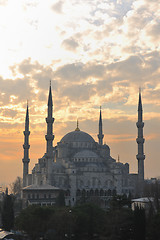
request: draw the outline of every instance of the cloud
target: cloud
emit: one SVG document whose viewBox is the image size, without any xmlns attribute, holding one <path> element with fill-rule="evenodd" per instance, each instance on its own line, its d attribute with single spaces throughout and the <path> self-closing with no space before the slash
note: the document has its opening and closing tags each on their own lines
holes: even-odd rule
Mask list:
<svg viewBox="0 0 160 240">
<path fill-rule="evenodd" d="M 14 118 L 18 113 L 18 111 L 10 109 L 4 109 L 3 111 L 2 109 L 2 113 L 5 117 L 9 117 Z"/>
<path fill-rule="evenodd" d="M 34 62 L 30 59 L 26 59 L 12 67 L 12 71 L 16 74 L 20 73 L 23 75 L 22 79 L 8 80 L 0 79 L 1 87 L 1 92 L 0 99 L 2 103 L 6 102 L 6 104 L 10 102 L 18 103 L 19 99 L 26 102 L 27 97 L 38 106 L 39 100 L 45 104 L 47 97 L 50 78 L 52 80 L 52 84 L 53 92 L 56 97 L 54 100 L 60 109 L 64 107 L 66 103 L 62 101 L 66 96 L 68 100 L 74 104 L 81 100 L 82 102 L 89 101 L 95 96 L 94 105 L 98 101 L 103 101 L 106 103 L 117 103 L 122 105 L 126 104 L 129 105 L 138 103 L 136 99 L 139 86 L 145 89 L 143 94 L 146 104 L 149 100 L 149 95 L 151 91 L 150 85 L 154 85 L 158 87 L 159 81 L 159 76 L 160 64 L 159 60 L 160 56 L 159 52 L 154 51 L 147 54 L 139 55 L 133 55 L 122 61 L 118 61 L 108 64 L 104 62 L 92 61 L 85 64 L 81 62 L 76 62 L 69 64 L 62 65 L 53 71 L 52 65 L 47 65 L 45 66 L 36 61 Z M 154 96 L 153 100 L 158 104 L 158 89 L 154 89 Z M 26 89 L 24 93 L 24 89 Z"/>
<path fill-rule="evenodd" d="M 80 102 L 78 101 L 84 102 L 90 100 L 91 96 L 95 95 L 96 94 L 96 90 L 94 85 L 92 84 L 77 84 L 73 85 L 73 83 L 71 86 L 67 87 L 61 92 L 61 96 L 63 97 L 67 96 L 70 100 L 70 102 L 74 101 L 75 102 Z"/>
<path fill-rule="evenodd" d="M 72 38 L 67 39 L 63 40 L 62 44 L 62 48 L 63 47 L 67 50 L 72 51 L 76 51 L 77 47 L 79 46 L 78 42 L 74 39 Z"/>
<path fill-rule="evenodd" d="M 29 74 L 33 72 L 33 70 L 39 70 L 41 67 L 39 63 L 38 62 L 32 63 L 31 62 L 31 58 L 30 58 L 23 60 L 18 66 L 18 72 L 22 73 L 24 75 Z M 15 66 L 12 67 L 13 71 L 14 71 Z"/>
<path fill-rule="evenodd" d="M 0 6 L 4 6 L 7 5 L 8 1 L 9 0 L 0 0 Z"/>
<path fill-rule="evenodd" d="M 57 81 L 51 79 L 54 79 L 54 72 L 51 66 L 49 65 L 43 66 L 45 65 L 40 64 L 38 61 L 32 62 L 30 58 L 24 60 L 18 64 L 12 66 L 11 69 L 13 73 L 15 76 L 20 73 L 22 75 L 22 79 L 19 79 L 19 81 L 23 82 L 28 85 L 30 91 L 28 93 L 28 98 L 33 99 L 35 99 L 36 95 L 40 94 L 41 95 L 39 99 L 43 99 L 44 97 L 44 93 L 42 93 L 42 90 L 46 89 L 47 90 L 49 86 L 50 82 L 50 80 L 52 80 L 52 84 L 54 89 L 56 90 L 58 85 Z M 18 81 L 18 79 L 13 80 L 15 81 L 11 81 L 14 83 Z M 23 94 L 22 90 L 19 94 Z M 27 88 L 25 87 L 23 88 L 27 90 Z M 38 92 L 35 90 L 38 88 Z M 13 93 L 14 95 L 14 90 Z"/>
<path fill-rule="evenodd" d="M 51 9 L 55 12 L 59 14 L 62 14 L 63 6 L 63 2 L 61 1 L 56 2 L 54 5 L 52 5 Z"/>
<path fill-rule="evenodd" d="M 102 78 L 103 75 L 105 71 L 105 66 L 102 64 L 90 63 L 83 64 L 82 62 L 78 62 L 78 63 L 67 64 L 58 68 L 55 72 L 55 77 L 62 79 L 65 81 L 70 81 L 74 82 L 85 81 L 89 77 Z"/>
<path fill-rule="evenodd" d="M 17 103 L 23 101 L 21 100 L 25 100 L 33 95 L 32 90 L 29 84 L 29 80 L 27 78 L 23 79 L 18 79 L 20 78 L 14 79 L 16 80 L 6 79 L 0 78 L 0 87 L 1 85 L 0 92 L 0 100 L 1 104 L 0 105 L 3 106 L 8 104 L 12 102 L 16 104 Z M 13 98 L 10 96 L 14 96 Z"/>
<path fill-rule="evenodd" d="M 14 1 L 0 0 L 0 23 L 1 46 L 0 64 L 1 68 L 0 87 L 0 132 L 3 136 L 1 150 L 1 163 L 6 160 L 10 163 L 5 167 L 6 171 L 13 160 L 9 156 L 14 156 L 14 165 L 21 167 L 19 156 L 23 154 L 23 134 L 26 109 L 26 100 L 29 99 L 29 103 L 31 138 L 31 155 L 32 163 L 43 154 L 43 146 L 39 157 L 39 146 L 45 144 L 44 136 L 46 131 L 45 118 L 47 114 L 47 101 L 50 78 L 52 82 L 53 104 L 55 121 L 54 130 L 57 140 L 68 132 L 75 129 L 77 116 L 80 121 L 80 128 L 97 138 L 99 111 L 99 106 L 102 105 L 105 140 L 110 146 L 114 157 L 120 153 L 121 160 L 131 161 L 132 166 L 137 152 L 137 145 L 135 141 L 137 130 L 135 124 L 137 117 L 138 89 L 142 86 L 142 94 L 145 125 L 144 129 L 146 141 L 146 154 L 153 164 L 147 168 L 157 169 L 159 165 L 157 151 L 159 143 L 160 95 L 160 88 L 159 77 L 160 73 L 159 34 L 159 18 L 160 0 L 128 0 L 124 1 L 118 0 L 97 0 L 93 1 L 89 0 L 49 1 L 16 1 L 16 9 Z M 9 144 L 13 150 L 7 152 Z"/>
<path fill-rule="evenodd" d="M 146 104 L 149 100 L 149 95 L 151 90 L 150 86 L 154 83 L 158 86 L 159 82 L 159 73 L 160 65 L 159 60 L 160 54 L 155 51 L 148 54 L 138 56 L 134 55 L 122 61 L 117 61 L 110 64 L 92 61 L 85 64 L 80 62 L 63 65 L 54 70 L 51 65 L 46 66 L 42 65 L 36 61 L 32 63 L 31 59 L 26 59 L 12 68 L 13 72 L 19 73 L 25 76 L 22 79 L 8 80 L 1 79 L 2 83 L 6 81 L 6 85 L 2 84 L 0 99 L 2 103 L 8 99 L 8 104 L 10 101 L 10 95 L 13 95 L 12 101 L 15 103 L 20 99 L 24 101 L 28 98 L 38 106 L 38 102 L 41 101 L 45 104 L 47 98 L 49 82 L 52 78 L 52 86 L 54 95 L 56 96 L 54 100 L 55 102 L 56 108 L 62 109 L 68 103 L 62 100 L 67 97 L 68 101 L 74 105 L 80 101 L 91 101 L 92 98 L 95 97 L 93 104 L 97 104 L 97 101 L 101 101 L 100 105 L 104 102 L 114 104 L 115 103 L 123 105 L 125 104 L 130 105 L 135 105 L 137 102 L 137 95 L 139 86 L 145 89 L 143 94 Z M 153 91 L 155 96 L 152 100 L 158 103 L 158 89 Z M 28 89 L 24 94 L 22 89 Z M 8 90 L 7 86 L 10 86 Z M 5 92 L 7 92 L 7 96 Z"/>
<path fill-rule="evenodd" d="M 123 73 L 124 78 L 128 77 L 128 76 L 132 77 L 136 74 L 137 75 L 141 73 L 142 67 L 141 69 L 142 60 L 137 56 L 130 56 L 129 58 L 123 61 L 121 61 L 108 65 L 108 70 L 114 74 L 119 76 L 120 77 Z"/>
<path fill-rule="evenodd" d="M 149 35 L 153 40 L 154 41 L 159 43 L 160 39 L 159 34 L 160 36 L 160 22 L 156 21 L 154 21 L 148 25 L 146 31 L 148 36 Z"/>
</svg>

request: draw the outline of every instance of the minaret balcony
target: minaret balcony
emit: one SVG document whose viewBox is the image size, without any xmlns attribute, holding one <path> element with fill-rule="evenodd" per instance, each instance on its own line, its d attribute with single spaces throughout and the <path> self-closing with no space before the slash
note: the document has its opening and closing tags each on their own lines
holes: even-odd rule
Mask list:
<svg viewBox="0 0 160 240">
<path fill-rule="evenodd" d="M 138 144 L 144 144 L 145 140 L 144 138 L 137 138 L 136 141 Z"/>
<path fill-rule="evenodd" d="M 29 157 L 28 159 L 23 158 L 23 160 L 22 158 L 23 163 L 29 163 L 30 161 Z"/>
<path fill-rule="evenodd" d="M 23 144 L 23 148 L 25 149 L 29 149 L 30 147 L 31 146 L 27 144 Z"/>
<path fill-rule="evenodd" d="M 30 131 L 25 131 L 27 130 L 23 131 L 23 132 L 25 136 L 29 136 L 30 135 Z"/>
<path fill-rule="evenodd" d="M 136 124 L 137 128 L 143 128 L 144 126 L 144 122 L 137 122 Z"/>
<path fill-rule="evenodd" d="M 145 155 L 143 154 L 137 154 L 136 156 L 137 160 L 144 160 L 145 159 Z"/>
<path fill-rule="evenodd" d="M 46 119 L 46 123 L 53 123 L 54 122 L 54 118 L 48 117 Z"/>
<path fill-rule="evenodd" d="M 54 135 L 45 135 L 46 140 L 48 141 L 49 140 L 53 140 L 54 139 Z"/>
<path fill-rule="evenodd" d="M 99 139 L 103 139 L 104 138 L 104 134 L 99 134 L 97 135 Z"/>
</svg>

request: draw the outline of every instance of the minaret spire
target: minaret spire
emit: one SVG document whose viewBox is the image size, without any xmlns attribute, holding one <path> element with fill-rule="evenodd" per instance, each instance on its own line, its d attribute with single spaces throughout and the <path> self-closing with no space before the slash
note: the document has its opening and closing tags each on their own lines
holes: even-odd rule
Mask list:
<svg viewBox="0 0 160 240">
<path fill-rule="evenodd" d="M 103 140 L 104 136 L 102 128 L 102 119 L 101 106 L 100 107 L 100 111 L 99 124 L 99 134 L 97 135 L 99 140 L 99 144 L 102 145 L 103 145 Z"/>
<path fill-rule="evenodd" d="M 80 131 L 79 126 L 79 122 L 77 118 L 77 126 L 75 130 L 76 131 Z"/>
<path fill-rule="evenodd" d="M 138 111 L 138 122 L 136 123 L 138 130 L 138 136 L 136 140 L 138 145 L 138 155 L 137 153 L 136 157 L 138 161 L 138 175 L 139 183 L 142 183 L 143 185 L 144 177 L 144 161 L 145 157 L 144 152 L 144 143 L 145 139 L 143 137 L 143 126 L 144 128 L 143 115 L 142 103 L 141 94 L 141 89 L 139 90 L 139 94 Z"/>
<path fill-rule="evenodd" d="M 49 91 L 48 102 L 48 115 L 46 119 L 47 127 L 47 134 L 45 136 L 47 143 L 46 152 L 48 157 L 52 157 L 53 153 L 53 142 L 54 138 L 53 131 L 53 126 L 54 118 L 52 117 L 53 111 L 52 93 L 51 88 L 51 80 L 50 83 Z"/>
<path fill-rule="evenodd" d="M 29 141 L 29 137 L 30 133 L 29 128 L 29 115 L 28 104 L 28 100 L 27 102 L 26 116 L 25 123 L 25 131 L 23 132 L 24 134 L 24 142 L 23 146 L 24 152 L 24 158 L 22 159 L 23 163 L 23 186 L 25 187 L 27 183 L 26 182 L 26 177 L 28 174 L 28 166 L 30 161 L 29 156 L 29 147 L 30 149 Z"/>
</svg>

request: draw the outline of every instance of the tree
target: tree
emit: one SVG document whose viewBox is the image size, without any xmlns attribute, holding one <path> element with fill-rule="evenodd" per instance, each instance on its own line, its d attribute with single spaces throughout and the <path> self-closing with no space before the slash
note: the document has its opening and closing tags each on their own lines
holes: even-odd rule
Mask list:
<svg viewBox="0 0 160 240">
<path fill-rule="evenodd" d="M 6 194 L 4 197 L 2 205 L 2 225 L 4 229 L 4 230 L 9 231 L 13 228 L 14 224 L 14 217 L 13 202 L 13 197 L 10 195 Z"/>
<path fill-rule="evenodd" d="M 62 189 L 59 193 L 59 194 L 56 200 L 56 205 L 60 207 L 66 206 L 65 205 L 65 199 L 64 192 Z"/>
<path fill-rule="evenodd" d="M 11 195 L 12 193 L 15 197 L 20 198 L 21 197 L 21 193 L 23 186 L 23 179 L 22 178 L 18 176 L 14 182 L 10 184 L 10 189 Z"/>
<path fill-rule="evenodd" d="M 46 207 L 36 206 L 32 205 L 34 206 L 30 206 L 27 208 L 23 209 L 16 219 L 15 224 L 16 229 L 22 230 L 26 232 L 30 237 L 32 240 L 38 239 L 43 236 L 47 231 L 47 230 L 51 229 L 50 223 L 51 221 L 52 216 L 54 216 L 54 209 L 51 207 Z"/>
<path fill-rule="evenodd" d="M 92 239 L 97 235 L 101 235 L 103 236 L 105 225 L 105 213 L 99 206 L 95 205 L 92 203 L 84 203 L 86 204 L 79 205 L 75 207 L 72 209 L 72 213 L 74 220 L 74 233 L 76 237 L 76 239 Z"/>
<path fill-rule="evenodd" d="M 146 230 L 146 224 L 145 209 L 137 206 L 134 211 L 134 239 L 137 240 L 145 240 Z"/>
<path fill-rule="evenodd" d="M 152 240 L 159 239 L 160 233 L 160 226 L 159 228 L 160 224 L 160 212 L 158 212 L 154 215 L 153 215 L 151 220 L 148 225 L 147 230 L 147 239 Z"/>
</svg>

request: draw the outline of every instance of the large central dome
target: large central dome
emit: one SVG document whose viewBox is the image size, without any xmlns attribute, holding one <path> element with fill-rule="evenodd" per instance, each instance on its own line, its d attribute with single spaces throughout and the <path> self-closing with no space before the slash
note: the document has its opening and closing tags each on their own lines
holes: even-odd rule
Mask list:
<svg viewBox="0 0 160 240">
<path fill-rule="evenodd" d="M 95 142 L 93 138 L 88 134 L 84 132 L 79 130 L 80 131 L 75 131 L 77 130 L 70 132 L 63 137 L 60 142 L 70 143 L 73 142 L 86 142 L 93 143 Z"/>
</svg>

